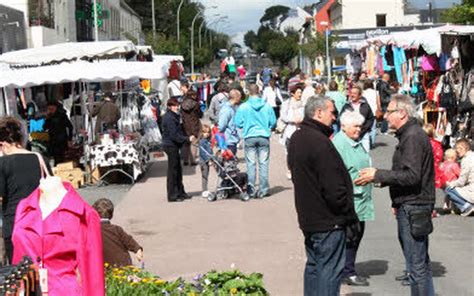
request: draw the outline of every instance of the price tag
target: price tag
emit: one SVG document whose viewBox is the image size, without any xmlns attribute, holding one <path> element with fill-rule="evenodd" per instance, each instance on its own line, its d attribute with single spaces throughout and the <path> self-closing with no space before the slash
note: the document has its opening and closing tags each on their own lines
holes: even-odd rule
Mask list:
<svg viewBox="0 0 474 296">
<path fill-rule="evenodd" d="M 43 268 L 40 268 L 39 271 L 39 275 L 41 292 L 44 293 L 48 293 L 48 273 L 47 269 Z"/>
</svg>

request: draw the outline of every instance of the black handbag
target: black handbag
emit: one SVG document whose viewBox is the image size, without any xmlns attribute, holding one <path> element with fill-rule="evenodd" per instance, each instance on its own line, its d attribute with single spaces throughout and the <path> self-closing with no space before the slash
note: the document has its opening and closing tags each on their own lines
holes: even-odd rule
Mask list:
<svg viewBox="0 0 474 296">
<path fill-rule="evenodd" d="M 411 209 L 408 213 L 410 228 L 411 233 L 414 238 L 420 238 L 428 235 L 433 232 L 432 213 L 431 209 Z"/>
</svg>

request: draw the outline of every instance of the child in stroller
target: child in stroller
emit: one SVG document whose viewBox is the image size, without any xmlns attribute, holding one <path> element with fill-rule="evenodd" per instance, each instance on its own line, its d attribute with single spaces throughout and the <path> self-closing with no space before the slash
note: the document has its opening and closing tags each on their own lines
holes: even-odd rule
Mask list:
<svg viewBox="0 0 474 296">
<path fill-rule="evenodd" d="M 206 198 L 210 201 L 214 201 L 218 199 L 225 199 L 238 194 L 240 199 L 243 201 L 248 201 L 250 197 L 247 192 L 248 182 L 248 177 L 246 173 L 240 171 L 237 165 L 238 163 L 236 158 L 229 149 L 219 149 L 215 157 L 204 149 L 200 148 L 202 152 L 208 155 L 210 159 L 215 165 L 218 177 L 216 191 L 208 194 Z"/>
</svg>

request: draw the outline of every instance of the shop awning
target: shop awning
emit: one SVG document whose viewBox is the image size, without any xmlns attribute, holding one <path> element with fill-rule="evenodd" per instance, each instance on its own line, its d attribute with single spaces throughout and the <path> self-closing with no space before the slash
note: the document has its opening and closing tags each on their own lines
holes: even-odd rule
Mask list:
<svg viewBox="0 0 474 296">
<path fill-rule="evenodd" d="M 128 62 L 124 60 L 107 60 L 92 62 L 81 61 L 38 67 L 15 69 L 0 71 L 0 87 L 28 87 L 46 84 L 53 84 L 78 81 L 91 82 L 113 81 L 135 79 L 141 78 L 146 79 L 166 79 L 169 67 L 169 61 L 162 59 L 151 62 Z"/>
<path fill-rule="evenodd" d="M 34 48 L 10 52 L 0 55 L 0 63 L 5 63 L 16 66 L 38 66 L 70 61 L 86 59 L 103 58 L 116 57 L 130 52 L 136 49 L 133 43 L 129 41 L 104 41 L 102 42 L 80 42 L 62 43 L 38 48 Z"/>
</svg>

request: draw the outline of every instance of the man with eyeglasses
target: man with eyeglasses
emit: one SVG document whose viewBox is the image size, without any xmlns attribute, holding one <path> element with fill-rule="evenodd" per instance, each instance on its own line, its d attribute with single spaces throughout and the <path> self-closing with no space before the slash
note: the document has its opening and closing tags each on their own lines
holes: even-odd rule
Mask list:
<svg viewBox="0 0 474 296">
<path fill-rule="evenodd" d="M 341 112 L 341 117 L 344 112 L 349 111 L 355 111 L 359 113 L 364 117 L 364 121 L 362 125 L 360 135 L 358 140 L 362 145 L 367 152 L 371 151 L 370 150 L 370 132 L 373 126 L 375 118 L 370 106 L 367 102 L 365 98 L 362 97 L 362 88 L 356 85 L 352 87 L 350 93 L 348 102 L 343 106 Z"/>
<path fill-rule="evenodd" d="M 340 155 L 329 138 L 333 132 L 331 127 L 336 118 L 337 114 L 333 101 L 328 97 L 314 96 L 309 98 L 305 107 L 305 117 L 298 130 L 292 136 L 289 145 L 288 158 L 295 194 L 295 204 L 300 228 L 304 235 L 307 260 L 304 275 L 304 296 L 328 296 L 339 295 L 345 259 L 346 226 L 353 225 L 358 222 L 357 216 L 354 209 L 353 187 L 351 178 Z"/>
<path fill-rule="evenodd" d="M 396 217 L 398 225 L 398 238 L 405 257 L 406 273 L 395 279 L 410 283 L 412 295 L 434 296 L 434 291 L 430 261 L 428 253 L 428 236 L 433 230 L 431 215 L 435 201 L 434 166 L 433 154 L 429 139 L 415 118 L 415 107 L 410 97 L 403 95 L 394 95 L 389 103 L 384 116 L 388 123 L 390 128 L 396 130 L 396 135 L 399 141 L 393 156 L 392 170 L 386 170 L 371 168 L 360 170 L 360 177 L 354 181 L 355 184 L 361 186 L 372 182 L 381 186 L 389 186 L 393 212 Z"/>
</svg>

